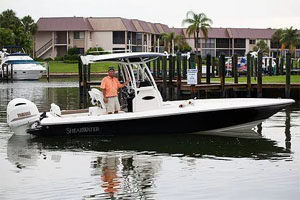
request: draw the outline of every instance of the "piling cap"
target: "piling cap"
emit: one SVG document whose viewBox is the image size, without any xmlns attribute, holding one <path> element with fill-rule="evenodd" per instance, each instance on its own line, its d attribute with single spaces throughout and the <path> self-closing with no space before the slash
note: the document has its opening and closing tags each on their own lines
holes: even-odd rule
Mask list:
<svg viewBox="0 0 300 200">
<path fill-rule="evenodd" d="M 109 67 L 108 72 L 112 70 L 113 71 L 115 71 L 114 67 Z"/>
</svg>

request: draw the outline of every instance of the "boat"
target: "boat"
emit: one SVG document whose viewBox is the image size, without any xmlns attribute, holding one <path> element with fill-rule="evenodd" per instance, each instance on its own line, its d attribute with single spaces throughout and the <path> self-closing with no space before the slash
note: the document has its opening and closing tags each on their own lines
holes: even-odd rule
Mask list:
<svg viewBox="0 0 300 200">
<path fill-rule="evenodd" d="M 3 77 L 9 75 L 6 73 L 11 73 L 11 68 L 12 66 L 13 74 L 13 79 L 16 80 L 36 80 L 40 79 L 45 72 L 46 70 L 41 64 L 35 61 L 28 55 L 22 52 L 8 53 L 7 54 L 6 49 L 3 49 L 1 53 L 0 75 Z"/>
<path fill-rule="evenodd" d="M 12 131 L 18 134 L 31 134 L 41 136 L 66 135 L 114 135 L 137 134 L 169 134 L 198 133 L 210 134 L 210 132 L 219 132 L 231 130 L 242 130 L 254 127 L 277 112 L 295 102 L 291 99 L 242 98 L 200 99 L 196 99 L 169 101 L 164 101 L 156 84 L 148 65 L 149 62 L 166 55 L 161 53 L 139 52 L 140 53 L 122 53 L 99 55 L 91 55 L 81 56 L 81 61 L 84 68 L 92 63 L 105 62 L 109 61 L 118 63 L 121 82 L 129 79 L 130 82 L 120 93 L 123 110 L 116 114 L 108 114 L 107 115 L 102 92 L 96 88 L 93 88 L 88 92 L 90 96 L 92 105 L 86 109 L 72 110 L 61 110 L 59 105 L 52 103 L 50 111 L 40 113 L 36 105 L 31 101 L 21 98 L 17 98 L 10 101 L 7 107 L 7 122 Z"/>
</svg>

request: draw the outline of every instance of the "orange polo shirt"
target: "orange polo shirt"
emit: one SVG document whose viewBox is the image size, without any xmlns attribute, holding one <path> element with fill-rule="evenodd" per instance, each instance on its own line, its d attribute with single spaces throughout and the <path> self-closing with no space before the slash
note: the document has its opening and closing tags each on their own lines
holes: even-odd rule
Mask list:
<svg viewBox="0 0 300 200">
<path fill-rule="evenodd" d="M 107 76 L 103 78 L 101 84 L 100 88 L 104 90 L 105 90 L 105 97 L 116 97 L 117 95 L 118 89 L 121 88 L 122 84 L 118 81 L 118 79 L 114 77 L 112 78 L 109 76 Z"/>
</svg>

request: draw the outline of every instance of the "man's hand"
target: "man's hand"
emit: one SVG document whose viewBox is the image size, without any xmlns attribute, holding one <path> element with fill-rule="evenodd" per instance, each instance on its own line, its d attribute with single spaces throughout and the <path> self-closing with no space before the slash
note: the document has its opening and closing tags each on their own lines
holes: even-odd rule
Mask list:
<svg viewBox="0 0 300 200">
<path fill-rule="evenodd" d="M 108 98 L 104 97 L 104 103 L 108 103 Z"/>
</svg>

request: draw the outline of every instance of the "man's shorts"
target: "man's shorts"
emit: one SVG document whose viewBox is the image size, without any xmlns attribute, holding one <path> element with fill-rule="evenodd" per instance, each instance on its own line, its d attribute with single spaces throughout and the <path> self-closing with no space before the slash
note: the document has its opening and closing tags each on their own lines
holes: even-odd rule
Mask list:
<svg viewBox="0 0 300 200">
<path fill-rule="evenodd" d="M 106 104 L 107 113 L 113 113 L 117 111 L 120 111 L 120 105 L 118 99 L 118 97 L 108 97 L 107 100 L 108 98 L 108 102 Z"/>
</svg>

